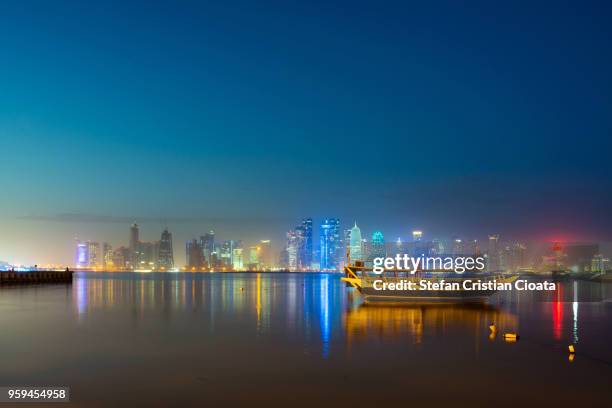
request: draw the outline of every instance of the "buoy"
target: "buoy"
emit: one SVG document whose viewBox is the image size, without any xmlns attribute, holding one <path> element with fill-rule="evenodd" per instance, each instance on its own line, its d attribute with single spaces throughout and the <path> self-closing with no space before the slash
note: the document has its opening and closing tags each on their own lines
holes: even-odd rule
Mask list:
<svg viewBox="0 0 612 408">
<path fill-rule="evenodd" d="M 511 342 L 513 341 L 517 341 L 519 338 L 519 336 L 515 333 L 505 333 L 504 335 L 504 339 Z"/>
<path fill-rule="evenodd" d="M 568 347 L 568 349 L 569 353 L 573 354 L 575 353 L 575 349 L 573 344 L 570 344 Z"/>
</svg>

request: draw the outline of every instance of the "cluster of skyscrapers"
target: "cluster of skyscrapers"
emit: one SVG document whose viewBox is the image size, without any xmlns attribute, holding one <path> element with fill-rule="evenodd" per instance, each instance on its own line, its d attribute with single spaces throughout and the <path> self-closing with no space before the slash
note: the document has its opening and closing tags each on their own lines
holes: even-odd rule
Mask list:
<svg viewBox="0 0 612 408">
<path fill-rule="evenodd" d="M 272 270 L 274 267 L 270 240 L 261 240 L 255 245 L 248 246 L 244 247 L 242 241 L 232 240 L 227 240 L 220 242 L 215 242 L 215 234 L 213 230 L 199 237 L 199 239 L 195 238 L 186 242 L 186 269 L 196 271 L 204 271 L 208 270 L 213 271 L 240 271 L 244 270 L 257 271 Z"/>
<path fill-rule="evenodd" d="M 139 227 L 136 223 L 130 226 L 129 246 L 121 246 L 115 249 L 107 242 L 100 243 L 93 241 L 76 241 L 76 268 L 115 270 L 171 270 L 175 268 L 172 235 L 166 228 L 161 234 L 160 241 L 148 242 L 141 241 Z"/>
<path fill-rule="evenodd" d="M 339 218 L 325 218 L 318 225 L 318 240 L 315 239 L 313 218 L 305 218 L 286 234 L 286 240 L 280 251 L 273 255 L 271 240 L 261 240 L 253 245 L 245 245 L 239 240 L 229 240 L 217 241 L 213 230 L 186 242 L 185 247 L 186 263 L 182 268 L 175 264 L 172 234 L 167 229 L 163 230 L 159 240 L 151 242 L 141 241 L 139 225 L 130 225 L 128 245 L 114 248 L 108 242 L 76 241 L 76 268 L 99 270 L 144 270 L 167 271 L 177 270 L 202 271 L 263 271 L 278 270 L 301 271 L 341 271 L 347 260 L 371 262 L 374 258 L 407 254 L 414 256 L 485 256 L 488 272 L 548 272 L 556 270 L 570 270 L 576 272 L 604 272 L 610 269 L 610 260 L 600 254 L 598 244 L 555 245 L 535 250 L 520 242 L 501 242 L 498 235 L 490 235 L 483 246 L 477 239 L 465 240 L 460 238 L 426 240 L 422 231 L 414 229 L 409 240 L 396 239 L 387 243 L 382 231 L 376 230 L 366 237 L 355 221 L 352 227 L 342 231 Z"/>
</svg>

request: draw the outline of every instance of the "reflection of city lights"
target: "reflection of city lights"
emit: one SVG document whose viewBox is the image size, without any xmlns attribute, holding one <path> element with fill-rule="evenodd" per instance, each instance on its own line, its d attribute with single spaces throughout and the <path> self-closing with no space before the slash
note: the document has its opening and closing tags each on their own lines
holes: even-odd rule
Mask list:
<svg viewBox="0 0 612 408">
<path fill-rule="evenodd" d="M 574 280 L 573 287 L 573 301 L 572 305 L 573 317 L 573 328 L 572 332 L 573 336 L 573 342 L 577 344 L 579 339 L 578 336 L 578 300 L 577 302 L 578 294 L 578 282 Z"/>
<path fill-rule="evenodd" d="M 329 275 L 326 274 L 320 277 L 320 319 L 321 337 L 323 344 L 323 357 L 327 358 L 329 354 L 330 326 L 330 317 L 329 290 Z"/>
<path fill-rule="evenodd" d="M 563 319 L 562 285 L 557 285 L 556 297 L 552 304 L 553 330 L 553 334 L 556 340 L 560 340 L 562 335 Z"/>
</svg>

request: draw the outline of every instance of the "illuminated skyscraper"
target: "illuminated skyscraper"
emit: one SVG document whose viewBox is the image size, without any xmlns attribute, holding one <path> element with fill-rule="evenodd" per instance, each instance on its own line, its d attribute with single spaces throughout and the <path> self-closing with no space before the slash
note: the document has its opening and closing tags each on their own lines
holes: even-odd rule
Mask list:
<svg viewBox="0 0 612 408">
<path fill-rule="evenodd" d="M 287 266 L 291 271 L 295 271 L 299 269 L 298 262 L 298 256 L 300 251 L 300 247 L 301 235 L 295 230 L 289 230 L 286 235 L 286 246 Z"/>
<path fill-rule="evenodd" d="M 499 235 L 490 235 L 488 240 L 487 263 L 487 268 L 489 272 L 496 272 L 501 270 L 501 257 L 499 245 Z"/>
<path fill-rule="evenodd" d="M 412 230 L 412 235 L 414 243 L 415 242 L 419 242 L 422 240 L 423 232 L 419 230 L 414 230 L 413 232 Z"/>
<path fill-rule="evenodd" d="M 386 253 L 385 242 L 384 237 L 381 231 L 375 231 L 372 236 L 371 251 L 370 258 L 372 259 L 382 257 L 386 257 Z"/>
<path fill-rule="evenodd" d="M 139 245 L 139 226 L 135 223 L 130 226 L 130 238 L 129 242 L 130 258 L 130 262 L 133 267 L 139 264 L 140 258 L 139 254 L 140 250 Z"/>
<path fill-rule="evenodd" d="M 87 241 L 88 248 L 89 262 L 88 267 L 100 267 L 102 264 L 102 255 L 100 245 L 98 242 Z"/>
<path fill-rule="evenodd" d="M 248 252 L 248 259 L 245 260 L 245 265 L 246 269 L 252 271 L 261 269 L 260 268 L 260 256 L 259 258 L 261 247 L 256 245 L 257 246 L 253 246 L 249 247 Z"/>
<path fill-rule="evenodd" d="M 241 246 L 241 242 L 232 240 L 225 240 L 221 246 L 220 251 L 220 257 L 221 263 L 224 268 L 232 269 L 234 264 L 233 259 L 234 253 L 234 249 Z"/>
<path fill-rule="evenodd" d="M 340 221 L 336 218 L 332 218 L 330 219 L 325 219 L 320 226 L 320 269 L 324 271 L 337 271 L 340 264 L 341 241 L 340 240 Z"/>
<path fill-rule="evenodd" d="M 364 259 L 363 258 L 362 241 L 361 232 L 355 221 L 354 227 L 350 231 L 350 245 L 349 243 L 350 251 L 350 256 L 352 261 Z"/>
<path fill-rule="evenodd" d="M 174 266 L 173 254 L 172 235 L 166 228 L 162 233 L 159 245 L 157 265 L 159 269 L 168 270 L 173 268 Z"/>
<path fill-rule="evenodd" d="M 261 240 L 259 244 L 259 255 L 260 269 L 264 270 L 269 269 L 273 267 L 272 252 L 271 244 L 270 240 Z"/>
<path fill-rule="evenodd" d="M 299 241 L 298 256 L 298 267 L 301 269 L 311 269 L 313 250 L 313 229 L 312 227 L 313 223 L 312 218 L 304 218 L 301 223 L 296 229 L 298 236 Z"/>
<path fill-rule="evenodd" d="M 239 271 L 244 269 L 243 250 L 243 248 L 234 248 L 233 251 L 232 261 L 233 265 L 233 270 Z"/>
<path fill-rule="evenodd" d="M 114 266 L 113 261 L 113 252 L 112 247 L 109 243 L 105 242 L 102 245 L 102 266 L 106 268 L 111 268 Z"/>
<path fill-rule="evenodd" d="M 462 239 L 456 237 L 453 241 L 453 247 L 452 254 L 456 256 L 459 255 L 465 255 L 465 245 Z"/>
<path fill-rule="evenodd" d="M 77 240 L 76 249 L 76 260 L 75 264 L 77 268 L 83 268 L 89 266 L 89 248 L 87 243 L 83 243 Z"/>
<path fill-rule="evenodd" d="M 203 256 L 206 263 L 209 268 L 213 267 L 214 263 L 212 257 L 214 251 L 215 243 L 215 233 L 211 230 L 210 232 L 205 234 L 205 235 L 200 237 L 200 244 L 202 248 L 203 252 Z"/>
<path fill-rule="evenodd" d="M 394 255 L 399 254 L 403 254 L 405 246 L 400 237 L 398 237 L 393 246 L 391 251 L 393 256 Z"/>
<path fill-rule="evenodd" d="M 431 245 L 431 254 L 434 255 L 441 255 L 445 254 L 446 250 L 446 248 L 444 244 L 441 240 L 437 239 L 433 239 Z"/>
</svg>

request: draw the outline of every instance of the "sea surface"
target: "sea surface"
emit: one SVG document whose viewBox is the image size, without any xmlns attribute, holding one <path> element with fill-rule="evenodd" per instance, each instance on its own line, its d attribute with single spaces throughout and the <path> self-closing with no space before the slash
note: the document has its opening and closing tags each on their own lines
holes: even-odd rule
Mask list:
<svg viewBox="0 0 612 408">
<path fill-rule="evenodd" d="M 113 406 L 144 407 L 307 406 L 311 407 L 366 406 L 562 406 L 581 407 L 612 406 L 612 285 L 582 281 L 562 281 L 557 291 L 541 297 L 531 292 L 509 292 L 495 295 L 487 306 L 449 306 L 403 307 L 363 305 L 359 294 L 345 285 L 336 274 L 260 273 L 77 273 L 72 284 L 0 287 L 0 386 L 70 386 L 72 403 L 61 406 L 92 407 Z M 507 343 L 502 337 L 505 332 L 519 333 L 519 341 Z M 572 357 L 567 350 L 569 344 L 575 344 L 576 354 Z M 489 324 L 495 323 L 498 335 L 491 335 Z"/>
</svg>

